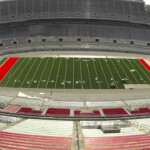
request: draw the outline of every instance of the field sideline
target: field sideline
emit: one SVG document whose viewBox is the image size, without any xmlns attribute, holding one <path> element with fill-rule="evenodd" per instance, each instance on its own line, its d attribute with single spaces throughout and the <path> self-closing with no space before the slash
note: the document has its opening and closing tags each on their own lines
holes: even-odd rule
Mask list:
<svg viewBox="0 0 150 150">
<path fill-rule="evenodd" d="M 0 87 L 28 88 L 34 88 L 67 89 L 111 89 L 113 84 L 115 89 L 124 89 L 124 83 L 129 84 L 150 84 L 150 73 L 138 59 L 130 59 L 108 58 L 81 58 L 49 57 L 42 58 L 38 57 L 31 57 L 25 58 L 21 57 L 8 73 L 5 77 L 0 83 Z M 0 66 L 8 59 L 4 58 L 0 63 Z"/>
</svg>

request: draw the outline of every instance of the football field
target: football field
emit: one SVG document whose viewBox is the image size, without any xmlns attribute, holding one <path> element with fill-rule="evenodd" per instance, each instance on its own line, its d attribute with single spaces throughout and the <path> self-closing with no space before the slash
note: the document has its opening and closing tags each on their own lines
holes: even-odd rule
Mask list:
<svg viewBox="0 0 150 150">
<path fill-rule="evenodd" d="M 108 89 L 112 88 L 117 89 L 125 89 L 124 84 L 150 84 L 150 73 L 141 62 L 137 59 L 129 59 L 107 58 L 78 58 L 56 57 L 47 57 L 43 58 L 37 57 L 29 57 L 25 58 L 21 57 L 11 69 L 0 83 L 0 87 L 28 88 L 38 88 L 61 89 Z M 5 58 L 0 61 L 0 67 L 7 59 Z"/>
</svg>

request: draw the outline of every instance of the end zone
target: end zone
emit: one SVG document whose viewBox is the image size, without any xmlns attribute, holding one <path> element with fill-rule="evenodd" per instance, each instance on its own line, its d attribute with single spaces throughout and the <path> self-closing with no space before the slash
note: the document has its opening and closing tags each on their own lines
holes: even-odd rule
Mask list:
<svg viewBox="0 0 150 150">
<path fill-rule="evenodd" d="M 14 57 L 16 58 L 11 58 L 7 59 L 5 63 L 0 67 L 0 83 L 2 81 L 7 74 L 16 63 L 20 58 L 18 57 Z"/>
<path fill-rule="evenodd" d="M 139 59 L 140 62 L 144 65 L 146 69 L 150 72 L 150 65 L 143 59 Z"/>
</svg>

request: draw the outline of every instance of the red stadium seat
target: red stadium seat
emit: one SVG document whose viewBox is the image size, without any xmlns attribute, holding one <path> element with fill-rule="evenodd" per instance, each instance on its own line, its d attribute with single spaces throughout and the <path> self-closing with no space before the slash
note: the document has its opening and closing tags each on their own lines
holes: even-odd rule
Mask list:
<svg viewBox="0 0 150 150">
<path fill-rule="evenodd" d="M 51 115 L 64 116 L 70 116 L 70 109 L 66 109 L 56 108 L 50 108 L 46 111 L 46 115 Z"/>
</svg>

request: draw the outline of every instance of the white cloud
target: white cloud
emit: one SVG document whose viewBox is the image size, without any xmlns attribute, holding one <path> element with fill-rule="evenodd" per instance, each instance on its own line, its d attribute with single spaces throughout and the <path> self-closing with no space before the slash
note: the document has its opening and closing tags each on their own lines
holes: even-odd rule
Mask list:
<svg viewBox="0 0 150 150">
<path fill-rule="evenodd" d="M 150 5 L 150 0 L 144 0 L 145 2 L 145 3 Z"/>
</svg>

